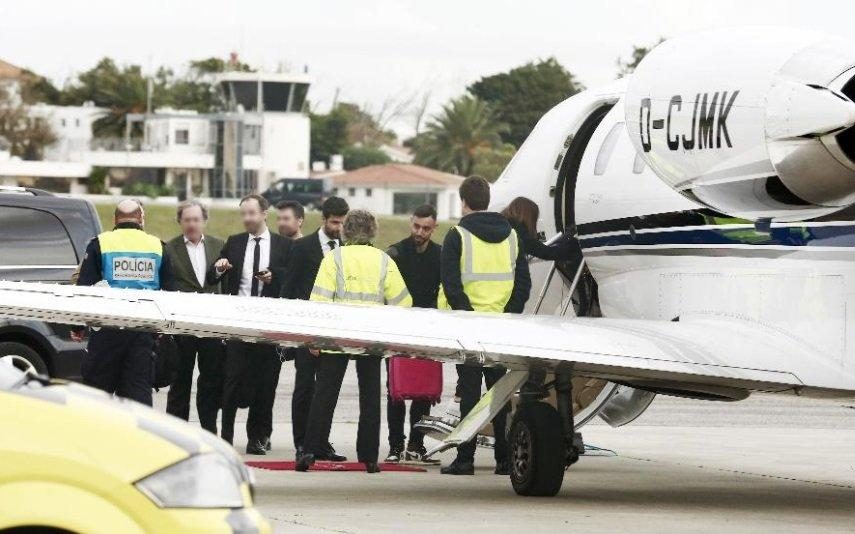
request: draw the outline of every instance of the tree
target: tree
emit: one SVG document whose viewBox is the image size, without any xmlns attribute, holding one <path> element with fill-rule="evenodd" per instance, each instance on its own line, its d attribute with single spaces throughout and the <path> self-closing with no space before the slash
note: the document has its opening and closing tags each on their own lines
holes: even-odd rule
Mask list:
<svg viewBox="0 0 855 534">
<path fill-rule="evenodd" d="M 342 153 L 344 162 L 344 169 L 349 171 L 372 165 L 380 165 L 390 163 L 391 159 L 386 153 L 379 149 L 374 147 L 353 145 L 344 149 Z"/>
<path fill-rule="evenodd" d="M 492 149 L 502 144 L 501 135 L 507 131 L 507 126 L 499 121 L 490 106 L 484 102 L 470 95 L 464 95 L 446 104 L 439 115 L 435 117 L 427 124 L 426 131 L 414 140 L 415 162 L 424 165 L 448 172 L 466 175 L 472 174 L 480 150 Z"/>
<path fill-rule="evenodd" d="M 50 104 L 59 104 L 60 92 L 49 80 L 26 69 L 23 69 L 20 84 L 20 94 L 24 103 L 29 104 L 41 103 Z"/>
<path fill-rule="evenodd" d="M 501 174 L 515 154 L 517 150 L 513 145 L 506 143 L 498 147 L 492 148 L 480 148 L 475 151 L 475 165 L 473 166 L 472 173 L 483 177 L 491 182 L 495 181 Z"/>
<path fill-rule="evenodd" d="M 66 105 L 81 105 L 89 100 L 96 105 L 108 109 L 108 113 L 93 124 L 93 134 L 102 137 L 119 137 L 124 135 L 127 114 L 132 113 L 141 113 L 146 110 L 148 93 L 147 89 L 148 81 L 137 64 L 118 67 L 112 59 L 105 57 L 93 68 L 79 74 L 76 81 L 61 94 L 61 102 Z M 159 92 L 154 91 L 152 95 L 153 105 L 160 105 Z M 160 80 L 163 84 L 163 73 Z"/>
<path fill-rule="evenodd" d="M 664 38 L 660 37 L 658 41 L 652 45 L 646 46 L 633 46 L 633 50 L 628 59 L 618 58 L 616 62 L 618 67 L 618 71 L 617 78 L 621 78 L 633 72 L 637 67 L 645 56 L 654 48 L 665 40 Z"/>
<path fill-rule="evenodd" d="M 190 109 L 202 113 L 209 113 L 221 109 L 221 104 L 215 81 L 215 75 L 228 71 L 250 72 L 254 70 L 247 64 L 239 61 L 234 54 L 229 62 L 225 60 L 215 57 L 191 61 L 185 75 L 181 77 L 175 77 L 171 70 L 161 69 L 165 75 L 158 86 L 165 92 L 162 96 L 163 104 L 178 109 Z"/>
<path fill-rule="evenodd" d="M 124 135 L 127 115 L 131 113 L 142 113 L 147 110 L 150 97 L 152 109 L 165 106 L 181 109 L 191 109 L 203 113 L 218 110 L 220 103 L 214 80 L 214 74 L 229 70 L 250 71 L 250 67 L 233 57 L 228 61 L 213 57 L 190 62 L 187 72 L 179 77 L 170 69 L 161 66 L 153 76 L 145 76 L 138 65 L 118 66 L 110 57 L 105 57 L 91 69 L 78 74 L 77 79 L 59 95 L 60 103 L 68 105 L 80 105 L 88 101 L 108 109 L 107 115 L 97 120 L 93 126 L 93 133 L 100 137 L 119 137 Z"/>
<path fill-rule="evenodd" d="M 317 161 L 329 163 L 330 156 L 341 153 L 348 144 L 348 121 L 347 116 L 338 106 L 327 114 L 310 113 L 310 158 L 312 162 Z"/>
<path fill-rule="evenodd" d="M 542 116 L 554 106 L 583 89 L 583 85 L 553 57 L 536 63 L 531 62 L 506 72 L 482 78 L 468 87 L 470 94 L 492 105 L 499 120 L 507 124 L 509 129 L 502 135 L 503 141 L 519 147 Z"/>
<path fill-rule="evenodd" d="M 10 154 L 26 160 L 38 160 L 42 158 L 44 148 L 56 142 L 57 138 L 47 122 L 42 118 L 31 116 L 29 108 L 21 99 L 13 97 L 4 89 L 0 87 L 0 136 L 8 142 Z"/>
<path fill-rule="evenodd" d="M 371 113 L 368 106 L 361 107 L 355 104 L 344 102 L 337 104 L 336 110 L 347 121 L 348 144 L 358 144 L 376 147 L 382 144 L 390 143 L 395 141 L 396 135 L 393 131 L 386 129 L 386 124 L 401 113 L 399 108 L 401 104 L 388 98 L 376 113 Z"/>
</svg>

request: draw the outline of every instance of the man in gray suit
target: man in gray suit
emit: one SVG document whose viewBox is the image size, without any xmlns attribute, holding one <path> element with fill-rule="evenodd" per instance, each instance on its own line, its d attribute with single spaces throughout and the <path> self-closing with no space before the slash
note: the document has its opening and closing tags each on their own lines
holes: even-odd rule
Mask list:
<svg viewBox="0 0 855 534">
<path fill-rule="evenodd" d="M 199 373 L 197 388 L 196 405 L 202 427 L 217 435 L 217 414 L 221 407 L 223 380 L 224 346 L 220 340 L 190 336 L 175 336 L 180 354 L 174 380 L 168 392 L 167 412 L 188 421 L 193 373 L 198 353 Z M 177 290 L 183 292 L 210 293 L 221 293 L 220 284 L 206 284 L 206 271 L 216 260 L 224 244 L 222 240 L 205 234 L 204 230 L 208 219 L 208 209 L 196 200 L 189 200 L 179 204 L 177 211 L 177 220 L 181 227 L 182 234 L 167 242 L 167 250 L 172 260 Z"/>
</svg>

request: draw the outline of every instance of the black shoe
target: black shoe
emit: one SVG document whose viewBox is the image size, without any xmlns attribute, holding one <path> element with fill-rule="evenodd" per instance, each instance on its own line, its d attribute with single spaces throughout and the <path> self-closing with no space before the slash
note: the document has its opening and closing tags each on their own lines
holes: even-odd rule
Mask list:
<svg viewBox="0 0 855 534">
<path fill-rule="evenodd" d="M 338 462 L 344 462 L 348 460 L 345 456 L 337 454 L 330 444 L 328 449 L 323 453 L 315 456 L 316 459 L 321 461 Z"/>
<path fill-rule="evenodd" d="M 441 474 L 456 475 L 474 475 L 474 463 L 472 462 L 459 461 L 456 459 L 449 465 L 441 468 Z"/>
<path fill-rule="evenodd" d="M 315 462 L 315 458 L 313 454 L 309 453 L 304 453 L 298 459 L 295 466 L 295 470 L 299 472 L 306 472 Z"/>
<path fill-rule="evenodd" d="M 297 446 L 296 448 L 296 452 L 295 457 L 297 461 L 305 454 L 305 449 L 301 446 Z"/>
<path fill-rule="evenodd" d="M 262 440 L 263 444 L 264 442 L 264 447 L 266 451 L 270 451 L 272 448 L 272 444 L 270 438 L 271 437 L 267 437 Z"/>
<path fill-rule="evenodd" d="M 403 456 L 403 446 L 401 445 L 391 446 L 389 453 L 386 458 L 384 462 L 391 463 L 397 463 L 401 461 Z"/>
<path fill-rule="evenodd" d="M 505 460 L 504 461 L 500 461 L 496 463 L 496 467 L 493 474 L 500 475 L 510 475 L 510 465 L 509 461 Z"/>
<path fill-rule="evenodd" d="M 366 472 L 370 474 L 377 473 L 381 472 L 380 465 L 376 462 L 365 462 L 365 466 Z"/>
<path fill-rule="evenodd" d="M 266 448 L 263 440 L 250 440 L 246 448 L 246 453 L 253 455 L 266 455 Z"/>
</svg>

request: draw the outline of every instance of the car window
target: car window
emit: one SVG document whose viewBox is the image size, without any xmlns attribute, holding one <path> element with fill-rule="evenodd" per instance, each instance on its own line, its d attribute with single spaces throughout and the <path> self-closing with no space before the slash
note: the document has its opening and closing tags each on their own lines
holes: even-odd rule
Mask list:
<svg viewBox="0 0 855 534">
<path fill-rule="evenodd" d="M 56 216 L 44 211 L 20 207 L 0 206 L 0 226 L 3 230 L 0 234 L 0 264 L 15 266 L 42 266 L 46 265 L 57 266 L 76 266 L 78 262 L 72 242 L 64 226 Z"/>
</svg>

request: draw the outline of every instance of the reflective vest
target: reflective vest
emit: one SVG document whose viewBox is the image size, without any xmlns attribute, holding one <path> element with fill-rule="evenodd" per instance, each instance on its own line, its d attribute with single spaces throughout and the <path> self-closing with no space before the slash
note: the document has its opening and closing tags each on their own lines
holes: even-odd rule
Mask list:
<svg viewBox="0 0 855 534">
<path fill-rule="evenodd" d="M 455 228 L 461 236 L 460 272 L 463 289 L 475 311 L 502 313 L 511 296 L 514 285 L 516 263 L 518 252 L 517 233 L 512 229 L 509 236 L 501 242 L 493 243 L 482 240 L 463 227 L 457 225 Z"/>
<path fill-rule="evenodd" d="M 371 305 L 396 305 L 410 308 L 412 300 L 395 262 L 384 252 L 370 245 L 350 245 L 336 248 L 326 255 L 322 261 L 309 300 L 343 303 Z"/>
<path fill-rule="evenodd" d="M 102 278 L 111 287 L 119 288 L 160 290 L 159 274 L 163 256 L 163 245 L 159 239 L 140 230 L 132 228 L 120 228 L 112 231 L 102 233 L 98 237 L 101 253 L 101 264 Z"/>
</svg>

